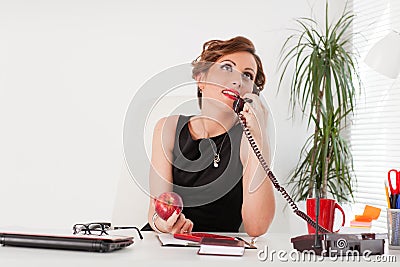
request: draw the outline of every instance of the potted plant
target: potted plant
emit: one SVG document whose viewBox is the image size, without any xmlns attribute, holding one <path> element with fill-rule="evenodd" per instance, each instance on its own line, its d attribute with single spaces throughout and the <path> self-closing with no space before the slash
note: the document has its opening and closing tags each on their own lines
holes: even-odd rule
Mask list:
<svg viewBox="0 0 400 267">
<path fill-rule="evenodd" d="M 308 127 L 312 126 L 314 130 L 303 146 L 298 164 L 289 177 L 289 184 L 293 184 L 292 191 L 293 198 L 298 201 L 313 197 L 327 198 L 331 197 L 340 202 L 347 202 L 353 199 L 353 185 L 355 181 L 353 170 L 352 156 L 347 141 L 343 136 L 343 130 L 348 122 L 347 116 L 354 110 L 356 91 L 356 85 L 360 86 L 360 82 L 356 67 L 355 54 L 349 51 L 352 36 L 347 31 L 352 29 L 353 15 L 345 9 L 336 22 L 331 25 L 328 21 L 328 3 L 326 2 L 325 26 L 321 29 L 316 21 L 310 18 L 301 18 L 296 20 L 301 29 L 288 37 L 282 48 L 278 67 L 281 71 L 278 93 L 285 75 L 291 75 L 290 84 L 290 104 L 292 108 L 292 115 L 296 105 L 300 106 L 304 116 L 308 116 Z M 294 65 L 293 71 L 289 66 Z"/>
</svg>

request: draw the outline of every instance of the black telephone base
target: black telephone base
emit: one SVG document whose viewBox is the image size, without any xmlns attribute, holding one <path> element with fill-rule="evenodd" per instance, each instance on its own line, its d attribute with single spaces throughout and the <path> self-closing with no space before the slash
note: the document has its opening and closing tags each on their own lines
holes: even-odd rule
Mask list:
<svg viewBox="0 0 400 267">
<path fill-rule="evenodd" d="M 304 235 L 291 238 L 294 248 L 301 252 L 308 252 L 313 251 L 315 255 L 328 256 L 344 256 L 357 254 L 361 256 L 366 254 L 371 255 L 381 255 L 384 253 L 385 241 L 387 234 L 382 233 L 372 233 L 350 234 L 327 233 L 318 235 L 320 242 L 319 246 L 315 247 L 315 234 Z"/>
</svg>

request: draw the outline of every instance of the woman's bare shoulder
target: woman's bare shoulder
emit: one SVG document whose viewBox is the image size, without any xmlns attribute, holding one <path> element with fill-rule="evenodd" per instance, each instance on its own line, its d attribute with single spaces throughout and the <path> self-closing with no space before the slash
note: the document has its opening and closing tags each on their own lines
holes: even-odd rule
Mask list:
<svg viewBox="0 0 400 267">
<path fill-rule="evenodd" d="M 179 115 L 171 115 L 173 116 L 164 117 L 160 119 L 159 120 L 156 124 L 154 129 L 153 138 L 153 143 L 156 142 L 162 144 L 164 148 L 168 148 L 172 149 L 175 141 L 176 128 L 179 117 Z"/>
<path fill-rule="evenodd" d="M 177 122 L 179 118 L 179 115 L 172 115 L 170 116 L 164 117 L 160 119 L 159 120 L 156 124 L 155 129 L 162 130 L 168 130 L 168 131 L 176 128 Z"/>
</svg>

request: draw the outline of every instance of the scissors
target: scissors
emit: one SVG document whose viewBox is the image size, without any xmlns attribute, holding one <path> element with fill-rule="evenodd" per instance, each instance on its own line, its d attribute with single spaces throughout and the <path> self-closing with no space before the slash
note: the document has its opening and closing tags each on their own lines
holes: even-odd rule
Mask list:
<svg viewBox="0 0 400 267">
<path fill-rule="evenodd" d="M 388 173 L 388 181 L 391 195 L 400 194 L 400 172 L 394 169 L 390 169 Z M 393 181 L 391 177 L 391 173 L 394 172 L 395 176 L 395 187 L 393 187 Z"/>
</svg>

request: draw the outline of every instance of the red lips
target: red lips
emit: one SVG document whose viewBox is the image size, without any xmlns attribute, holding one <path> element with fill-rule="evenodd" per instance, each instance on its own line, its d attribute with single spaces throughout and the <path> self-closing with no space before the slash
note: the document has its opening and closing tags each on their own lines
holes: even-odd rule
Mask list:
<svg viewBox="0 0 400 267">
<path fill-rule="evenodd" d="M 238 91 L 233 89 L 224 89 L 226 90 L 222 90 L 222 93 L 227 97 L 233 100 L 239 99 L 240 95 Z"/>
</svg>

